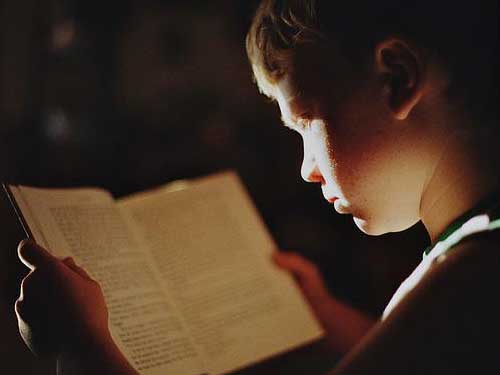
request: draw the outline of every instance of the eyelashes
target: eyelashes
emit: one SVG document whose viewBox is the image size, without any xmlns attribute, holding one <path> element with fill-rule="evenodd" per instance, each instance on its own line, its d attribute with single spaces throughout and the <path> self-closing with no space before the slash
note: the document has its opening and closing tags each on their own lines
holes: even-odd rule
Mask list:
<svg viewBox="0 0 500 375">
<path fill-rule="evenodd" d="M 312 123 L 318 118 L 311 111 L 307 110 L 301 112 L 297 119 L 297 125 L 301 128 L 305 130 L 309 129 L 312 125 Z"/>
<path fill-rule="evenodd" d="M 312 120 L 305 118 L 301 118 L 296 121 L 298 127 L 305 130 L 310 128 L 312 121 Z"/>
<path fill-rule="evenodd" d="M 291 129 L 292 130 L 298 131 L 300 132 L 304 130 L 308 130 L 311 126 L 313 119 L 308 116 L 308 114 L 302 114 L 302 115 L 292 118 L 292 119 L 281 117 L 283 125 Z"/>
</svg>

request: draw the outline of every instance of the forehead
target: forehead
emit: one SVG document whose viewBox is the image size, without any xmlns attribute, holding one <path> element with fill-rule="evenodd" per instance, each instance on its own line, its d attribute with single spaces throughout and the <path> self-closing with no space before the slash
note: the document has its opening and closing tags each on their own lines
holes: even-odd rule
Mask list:
<svg viewBox="0 0 500 375">
<path fill-rule="evenodd" d="M 278 82 L 274 87 L 274 95 L 283 116 L 290 117 L 290 103 L 294 100 L 294 95 L 290 85 L 289 79 L 286 77 L 278 81 Z"/>
<path fill-rule="evenodd" d="M 289 77 L 285 75 L 285 77 L 278 81 L 274 88 L 274 96 L 279 106 L 282 116 L 284 120 L 293 120 L 301 110 L 303 106 L 304 98 L 297 93 L 293 86 Z"/>
</svg>

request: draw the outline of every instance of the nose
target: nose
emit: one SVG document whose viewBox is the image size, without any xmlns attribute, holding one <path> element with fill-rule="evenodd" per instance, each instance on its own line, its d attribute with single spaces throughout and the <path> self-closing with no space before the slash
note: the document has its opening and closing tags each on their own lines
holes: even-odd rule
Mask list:
<svg viewBox="0 0 500 375">
<path fill-rule="evenodd" d="M 313 182 L 319 183 L 323 183 L 323 177 L 319 169 L 316 161 L 313 155 L 308 153 L 304 149 L 304 156 L 301 168 L 301 176 L 306 182 L 315 183 Z"/>
</svg>

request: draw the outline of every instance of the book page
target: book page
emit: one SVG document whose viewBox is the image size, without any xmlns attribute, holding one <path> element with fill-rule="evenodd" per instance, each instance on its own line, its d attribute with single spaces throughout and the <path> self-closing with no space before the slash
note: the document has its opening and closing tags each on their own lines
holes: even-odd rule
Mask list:
<svg viewBox="0 0 500 375">
<path fill-rule="evenodd" d="M 204 354 L 210 373 L 217 374 L 229 372 L 291 349 L 316 339 L 322 335 L 322 331 L 291 277 L 272 264 L 271 255 L 275 245 L 235 173 L 225 173 L 203 179 L 183 186 L 177 185 L 175 191 L 168 187 L 122 199 L 118 204 L 128 210 L 141 228 L 167 289 L 177 304 L 197 344 Z"/>
<path fill-rule="evenodd" d="M 203 372 L 201 359 L 178 313 L 161 287 L 158 274 L 146 252 L 142 251 L 137 241 L 110 195 L 103 191 L 88 189 L 42 189 L 22 187 L 12 189 L 17 202 L 37 242 L 57 256 L 71 256 L 100 283 L 109 310 L 110 329 L 115 340 L 132 365 L 142 374 L 151 375 L 177 374 L 196 375 Z"/>
</svg>

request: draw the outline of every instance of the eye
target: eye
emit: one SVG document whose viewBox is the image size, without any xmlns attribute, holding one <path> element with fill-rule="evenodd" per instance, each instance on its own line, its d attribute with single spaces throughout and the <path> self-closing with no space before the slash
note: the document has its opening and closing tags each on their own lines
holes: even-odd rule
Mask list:
<svg viewBox="0 0 500 375">
<path fill-rule="evenodd" d="M 306 130 L 307 128 L 308 130 L 310 126 L 312 121 L 310 119 L 306 118 L 301 118 L 297 120 L 297 124 L 300 128 Z"/>
</svg>

